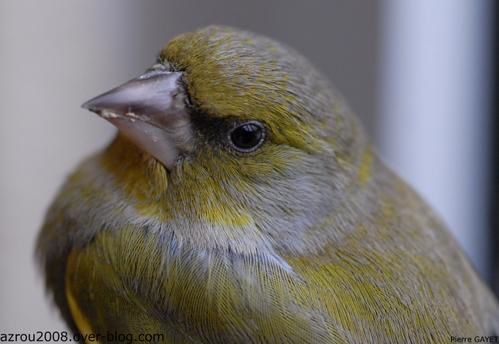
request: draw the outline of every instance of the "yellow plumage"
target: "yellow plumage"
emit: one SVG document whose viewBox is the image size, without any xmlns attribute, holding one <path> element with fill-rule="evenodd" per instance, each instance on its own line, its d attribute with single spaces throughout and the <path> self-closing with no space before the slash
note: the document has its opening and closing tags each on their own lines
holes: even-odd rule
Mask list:
<svg viewBox="0 0 499 344">
<path fill-rule="evenodd" d="M 356 119 L 327 81 L 294 51 L 268 39 L 231 28 L 211 27 L 175 38 L 160 54 L 160 66 L 153 69 L 154 87 L 179 74 L 172 97 L 185 92 L 185 110 L 181 105 L 162 112 L 127 99 L 118 104 L 102 96 L 86 107 L 113 121 L 122 132 L 109 147 L 82 163 L 65 184 L 47 216 L 38 244 L 48 287 L 70 327 L 82 333 L 160 334 L 164 343 L 447 343 L 451 336 L 489 335 L 499 327 L 498 303 L 480 280 L 456 243 L 420 198 L 380 162 Z M 112 91 L 110 96 L 144 83 L 149 74 Z M 157 149 L 160 140 L 177 149 L 167 153 Z M 154 140 L 146 141 L 157 128 L 166 131 Z M 148 129 L 136 131 L 136 119 Z M 162 102 L 160 97 L 153 102 L 157 110 Z M 117 115 L 105 115 L 113 109 Z"/>
</svg>

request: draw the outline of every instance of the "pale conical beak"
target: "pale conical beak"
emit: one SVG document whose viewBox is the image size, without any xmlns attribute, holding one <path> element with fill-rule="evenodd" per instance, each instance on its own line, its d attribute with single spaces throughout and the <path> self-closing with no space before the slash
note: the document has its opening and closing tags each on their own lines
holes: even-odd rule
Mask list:
<svg viewBox="0 0 499 344">
<path fill-rule="evenodd" d="M 186 93 L 180 81 L 182 73 L 166 71 L 162 69 L 153 69 L 123 84 L 84 103 L 82 107 L 96 113 L 116 126 L 121 132 L 138 146 L 161 162 L 169 169 L 173 167 L 180 152 L 189 148 L 191 136 L 190 118 L 186 106 Z"/>
</svg>

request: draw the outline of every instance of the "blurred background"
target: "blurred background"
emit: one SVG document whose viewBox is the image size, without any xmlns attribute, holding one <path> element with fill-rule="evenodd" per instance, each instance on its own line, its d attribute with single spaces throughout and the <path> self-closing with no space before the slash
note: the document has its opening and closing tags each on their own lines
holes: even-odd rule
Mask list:
<svg viewBox="0 0 499 344">
<path fill-rule="evenodd" d="M 153 63 L 157 52 L 174 35 L 210 24 L 226 24 L 265 34 L 294 47 L 305 55 L 335 83 L 362 119 L 386 162 L 414 186 L 438 212 L 464 247 L 477 269 L 489 283 L 493 283 L 499 263 L 497 251 L 499 221 L 497 209 L 499 190 L 499 122 L 497 118 L 497 71 L 498 11 L 490 0 L 426 0 L 410 1 L 388 0 L 280 1 L 258 0 L 248 1 L 126 0 L 74 0 L 1 0 L 0 5 L 0 331 L 63 330 L 63 324 L 47 301 L 33 255 L 34 240 L 48 206 L 65 177 L 82 158 L 106 144 L 113 137 L 114 127 L 80 108 L 80 104 L 91 97 L 137 75 Z"/>
</svg>

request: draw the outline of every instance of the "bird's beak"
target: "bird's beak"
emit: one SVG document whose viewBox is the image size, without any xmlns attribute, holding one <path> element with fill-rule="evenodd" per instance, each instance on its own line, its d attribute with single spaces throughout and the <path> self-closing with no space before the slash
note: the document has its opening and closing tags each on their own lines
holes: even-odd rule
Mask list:
<svg viewBox="0 0 499 344">
<path fill-rule="evenodd" d="M 82 107 L 96 113 L 113 124 L 127 137 L 139 147 L 153 156 L 169 169 L 173 167 L 180 152 L 188 148 L 191 136 L 190 120 L 186 105 L 186 93 L 180 81 L 182 72 L 172 72 L 155 67 L 140 76 L 127 82 L 84 103 Z"/>
</svg>

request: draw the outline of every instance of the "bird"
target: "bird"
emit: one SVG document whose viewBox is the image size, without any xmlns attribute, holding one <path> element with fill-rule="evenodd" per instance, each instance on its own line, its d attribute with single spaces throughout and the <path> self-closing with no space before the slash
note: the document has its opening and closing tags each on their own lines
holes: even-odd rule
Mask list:
<svg viewBox="0 0 499 344">
<path fill-rule="evenodd" d="M 68 177 L 50 207 L 37 239 L 36 252 L 47 290 L 69 328 L 84 341 L 93 336 L 103 343 L 124 335 L 167 343 L 446 343 L 469 337 L 495 335 L 499 328 L 499 305 L 443 222 L 424 200 L 382 161 L 356 114 L 326 77 L 294 49 L 262 35 L 226 26 L 210 26 L 176 36 L 161 50 L 154 64 L 143 74 L 86 102 L 83 107 L 113 124 L 118 130 L 110 144 L 83 161 Z"/>
</svg>

